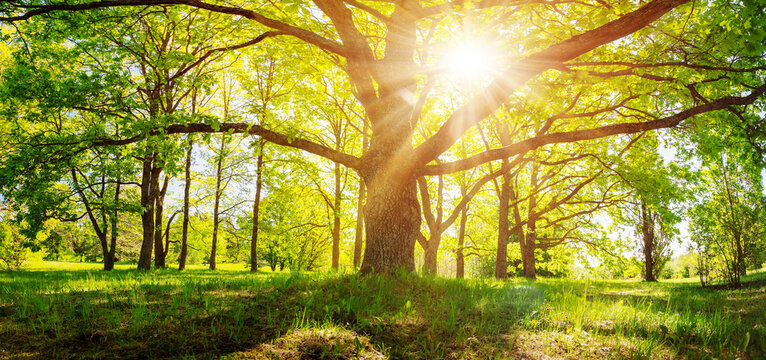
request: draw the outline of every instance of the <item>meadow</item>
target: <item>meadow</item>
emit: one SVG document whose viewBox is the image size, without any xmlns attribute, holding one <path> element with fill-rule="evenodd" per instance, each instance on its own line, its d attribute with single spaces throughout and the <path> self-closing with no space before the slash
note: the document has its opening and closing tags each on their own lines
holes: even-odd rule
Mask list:
<svg viewBox="0 0 766 360">
<path fill-rule="evenodd" d="M 99 271 L 99 264 L 46 263 L 21 271 L 0 273 L 0 359 L 55 358 L 102 359 L 114 358 L 337 359 L 458 359 L 479 358 L 544 359 L 766 359 L 766 273 L 749 274 L 742 289 L 702 288 L 692 279 L 671 282 L 603 281 L 551 279 L 498 281 L 489 279 L 448 279 L 402 274 L 387 277 L 337 273 L 248 272 L 241 264 L 228 265 L 214 272 L 205 269 L 136 271 L 133 265 L 118 265 L 114 272 Z"/>
</svg>

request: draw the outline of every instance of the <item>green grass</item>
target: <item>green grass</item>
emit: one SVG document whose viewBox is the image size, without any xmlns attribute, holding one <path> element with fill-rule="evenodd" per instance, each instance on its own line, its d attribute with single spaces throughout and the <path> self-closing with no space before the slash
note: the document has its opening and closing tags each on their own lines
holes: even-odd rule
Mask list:
<svg viewBox="0 0 766 360">
<path fill-rule="evenodd" d="M 761 359 L 766 358 L 766 272 L 747 277 L 748 285 L 739 290 L 706 290 L 691 282 L 665 282 L 653 284 L 624 281 L 595 282 L 549 279 L 530 281 L 457 280 L 401 275 L 393 277 L 362 276 L 346 274 L 248 273 L 242 264 L 233 264 L 213 273 L 198 267 L 183 272 L 164 270 L 141 273 L 119 264 L 114 272 L 99 271 L 99 264 L 45 263 L 20 272 L 0 272 L 0 358 L 347 358 L 505 358 L 528 359 L 558 358 L 575 359 Z"/>
</svg>

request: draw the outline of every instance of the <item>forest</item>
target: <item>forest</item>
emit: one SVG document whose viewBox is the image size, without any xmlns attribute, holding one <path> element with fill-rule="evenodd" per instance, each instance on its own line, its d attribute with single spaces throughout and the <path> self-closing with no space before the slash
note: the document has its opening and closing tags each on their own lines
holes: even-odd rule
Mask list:
<svg viewBox="0 0 766 360">
<path fill-rule="evenodd" d="M 12 0 L 0 3 L 0 340 L 0 358 L 455 359 L 766 359 L 766 192 L 766 1 L 686 0 Z"/>
</svg>

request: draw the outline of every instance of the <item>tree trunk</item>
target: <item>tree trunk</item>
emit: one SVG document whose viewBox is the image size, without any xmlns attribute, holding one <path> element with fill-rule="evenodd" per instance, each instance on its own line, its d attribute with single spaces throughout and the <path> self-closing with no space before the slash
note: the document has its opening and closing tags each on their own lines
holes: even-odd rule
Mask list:
<svg viewBox="0 0 766 360">
<path fill-rule="evenodd" d="M 640 214 L 642 223 L 641 225 L 643 245 L 644 261 L 644 279 L 648 282 L 656 282 L 655 271 L 654 267 L 655 261 L 653 257 L 655 242 L 653 231 L 654 225 L 651 218 L 652 215 L 642 198 L 640 209 Z"/>
<path fill-rule="evenodd" d="M 526 244 L 522 248 L 522 259 L 524 274 L 525 277 L 529 279 L 536 279 L 536 275 L 535 254 L 534 256 L 536 241 L 536 236 L 534 232 L 536 230 L 534 225 L 529 225 L 530 232 L 526 236 Z"/>
<path fill-rule="evenodd" d="M 262 183 L 263 151 L 264 153 L 265 142 L 262 138 L 259 141 L 259 151 L 256 163 L 256 189 L 253 208 L 253 226 L 251 240 L 251 251 L 250 255 L 251 261 L 251 272 L 257 272 L 258 268 L 257 246 L 259 226 L 259 209 L 261 197 Z"/>
<path fill-rule="evenodd" d="M 357 215 L 355 232 L 354 249 L 353 261 L 355 269 L 359 267 L 361 259 L 364 237 L 364 218 L 363 213 L 366 189 L 363 179 L 360 179 L 359 184 L 359 190 L 357 206 Z"/>
<path fill-rule="evenodd" d="M 367 202 L 364 209 L 366 243 L 364 257 L 361 268 L 361 273 L 390 273 L 398 270 L 402 270 L 411 272 L 415 270 L 414 259 L 414 246 L 420 229 L 421 219 L 420 208 L 417 196 L 417 187 L 415 178 L 403 180 L 374 178 L 366 182 L 369 186 Z"/>
<path fill-rule="evenodd" d="M 179 258 L 179 270 L 183 270 L 185 269 L 188 252 L 188 236 L 189 218 L 190 196 L 191 174 L 190 174 L 192 150 L 193 146 L 193 140 L 192 135 L 189 135 L 188 144 L 189 146 L 186 153 L 185 172 L 184 202 L 183 207 L 183 215 L 184 217 L 182 225 L 182 237 L 181 248 Z"/>
<path fill-rule="evenodd" d="M 537 239 L 536 228 L 537 214 L 535 213 L 536 203 L 536 195 L 539 190 L 537 179 L 539 164 L 534 164 L 531 169 L 530 180 L 530 192 L 528 210 L 528 216 L 527 231 L 522 242 L 520 239 L 524 276 L 529 279 L 536 279 L 535 256 L 535 252 Z"/>
<path fill-rule="evenodd" d="M 334 168 L 335 192 L 334 196 L 333 213 L 332 244 L 332 270 L 338 270 L 339 266 L 340 241 L 341 211 L 342 213 L 341 174 L 340 164 L 336 162 Z"/>
<path fill-rule="evenodd" d="M 461 213 L 461 215 L 458 233 L 458 245 L 456 255 L 456 278 L 464 278 L 465 274 L 464 265 L 464 255 L 465 237 L 467 218 L 467 210 L 468 212 L 467 205 Z"/>
<path fill-rule="evenodd" d="M 362 252 L 364 239 L 364 219 L 363 212 L 366 195 L 366 185 L 363 178 L 360 177 L 359 184 L 359 189 L 357 207 L 357 215 L 355 231 L 354 251 L 353 262 L 355 269 L 359 268 L 362 256 Z M 362 132 L 363 139 L 362 143 L 363 151 L 367 151 L 369 140 L 368 136 L 369 128 L 369 122 L 363 119 L 364 126 Z"/>
<path fill-rule="evenodd" d="M 155 258 L 154 260 L 155 268 L 166 268 L 166 263 L 165 259 L 167 252 L 163 243 L 163 221 L 164 199 L 169 182 L 169 178 L 166 174 L 162 188 L 159 187 L 159 179 L 162 168 L 158 166 L 154 171 L 153 180 L 153 184 L 156 188 L 155 193 L 155 209 L 154 236 Z"/>
<path fill-rule="evenodd" d="M 438 249 L 440 244 L 441 238 L 441 232 L 437 230 L 430 234 L 427 246 L 424 250 L 424 267 L 423 269 L 425 274 L 434 275 L 438 274 Z"/>
<path fill-rule="evenodd" d="M 104 260 L 104 270 L 109 271 L 113 270 L 115 261 L 116 245 L 117 240 L 118 236 L 118 215 L 119 211 L 118 208 L 120 193 L 120 180 L 118 177 L 115 190 L 114 203 L 115 207 L 111 216 L 111 235 L 109 251 L 107 255 Z"/>
<path fill-rule="evenodd" d="M 221 143 L 219 156 L 217 161 L 216 180 L 215 196 L 213 218 L 213 227 L 212 242 L 209 267 L 211 271 L 216 269 L 216 254 L 218 237 L 219 221 L 219 209 L 221 193 L 222 171 L 222 164 L 225 146 L 225 133 L 221 137 Z"/>
<path fill-rule="evenodd" d="M 150 270 L 154 236 L 154 202 L 151 195 L 152 189 L 152 165 L 155 155 L 147 155 L 143 162 L 141 187 L 142 225 L 143 232 L 142 239 L 142 244 L 138 264 L 138 270 Z"/>
<path fill-rule="evenodd" d="M 499 279 L 503 279 L 507 278 L 507 254 L 508 240 L 510 236 L 509 229 L 509 204 L 510 198 L 511 176 L 509 172 L 502 175 L 503 179 L 499 196 L 498 225 L 498 241 L 496 259 L 495 277 Z M 504 166 L 506 166 L 507 160 L 504 160 Z"/>
</svg>

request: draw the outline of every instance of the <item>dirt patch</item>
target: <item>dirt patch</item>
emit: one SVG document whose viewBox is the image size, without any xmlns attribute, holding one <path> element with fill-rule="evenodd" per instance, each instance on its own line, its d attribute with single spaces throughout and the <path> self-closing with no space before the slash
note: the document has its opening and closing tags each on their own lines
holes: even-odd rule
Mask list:
<svg viewBox="0 0 766 360">
<path fill-rule="evenodd" d="M 340 328 L 320 329 L 296 330 L 292 331 L 269 344 L 263 344 L 251 350 L 226 355 L 221 359 L 349 359 L 388 359 L 385 355 L 373 347 L 368 338 L 359 335 L 354 332 Z"/>
</svg>

